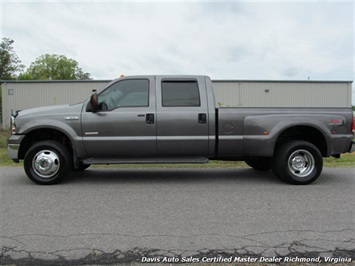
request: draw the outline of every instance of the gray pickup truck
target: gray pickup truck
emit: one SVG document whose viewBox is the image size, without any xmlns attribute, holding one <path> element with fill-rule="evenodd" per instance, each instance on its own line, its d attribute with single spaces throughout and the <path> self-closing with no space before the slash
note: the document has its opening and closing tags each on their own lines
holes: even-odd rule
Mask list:
<svg viewBox="0 0 355 266">
<path fill-rule="evenodd" d="M 353 111 L 349 108 L 216 108 L 214 92 L 210 78 L 206 76 L 130 76 L 115 80 L 98 93 L 94 93 L 89 99 L 82 103 L 71 105 L 43 107 L 16 112 L 12 118 L 12 135 L 8 140 L 8 155 L 15 163 L 23 159 L 25 172 L 32 181 L 39 184 L 56 184 L 72 170 L 77 171 L 84 170 L 92 164 L 143 163 L 205 163 L 211 160 L 225 160 L 244 161 L 256 170 L 272 170 L 281 180 L 294 184 L 309 184 L 316 180 L 321 173 L 323 165 L 323 157 L 339 157 L 341 153 L 349 152 L 353 149 L 352 142 L 355 126 Z"/>
</svg>

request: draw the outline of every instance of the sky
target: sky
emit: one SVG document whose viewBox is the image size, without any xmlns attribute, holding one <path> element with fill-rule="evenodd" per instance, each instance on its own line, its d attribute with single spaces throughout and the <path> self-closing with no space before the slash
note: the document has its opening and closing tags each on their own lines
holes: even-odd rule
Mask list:
<svg viewBox="0 0 355 266">
<path fill-rule="evenodd" d="M 260 1 L 158 1 L 154 2 L 120 1 L 16 1 L 0 0 L 1 25 L 1 36 L 10 38 L 14 40 L 13 48 L 26 68 L 42 54 L 60 54 L 76 60 L 84 72 L 90 72 L 92 79 L 114 79 L 121 75 L 176 74 L 207 75 L 214 79 L 281 80 L 354 80 L 354 22 L 355 4 L 352 0 L 344 1 Z M 355 84 L 353 84 L 352 102 L 355 106 Z"/>
</svg>

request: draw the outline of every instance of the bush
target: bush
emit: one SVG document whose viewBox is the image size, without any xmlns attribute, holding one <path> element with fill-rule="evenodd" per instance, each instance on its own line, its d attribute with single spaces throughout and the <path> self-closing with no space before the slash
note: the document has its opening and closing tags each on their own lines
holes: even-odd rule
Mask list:
<svg viewBox="0 0 355 266">
<path fill-rule="evenodd" d="M 10 130 L 10 129 L 5 130 L 1 129 L 0 130 L 0 148 L 7 148 L 7 140 L 10 136 L 11 135 Z"/>
</svg>

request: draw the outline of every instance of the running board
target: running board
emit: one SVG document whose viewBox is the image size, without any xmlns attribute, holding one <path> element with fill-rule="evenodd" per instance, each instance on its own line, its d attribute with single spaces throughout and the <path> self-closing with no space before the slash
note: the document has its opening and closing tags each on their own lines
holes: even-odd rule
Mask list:
<svg viewBox="0 0 355 266">
<path fill-rule="evenodd" d="M 160 157 L 156 158 L 91 158 L 84 160 L 83 159 L 83 164 L 173 164 L 194 163 L 199 164 L 204 163 L 208 163 L 210 159 L 203 157 L 163 157 L 159 158 Z"/>
</svg>

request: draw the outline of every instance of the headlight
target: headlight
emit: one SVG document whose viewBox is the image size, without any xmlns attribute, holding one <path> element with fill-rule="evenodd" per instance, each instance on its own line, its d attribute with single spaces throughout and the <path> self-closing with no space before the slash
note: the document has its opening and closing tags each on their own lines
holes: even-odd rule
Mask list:
<svg viewBox="0 0 355 266">
<path fill-rule="evenodd" d="M 16 133 L 16 129 L 15 118 L 14 116 L 11 116 L 11 133 L 14 134 Z"/>
</svg>

